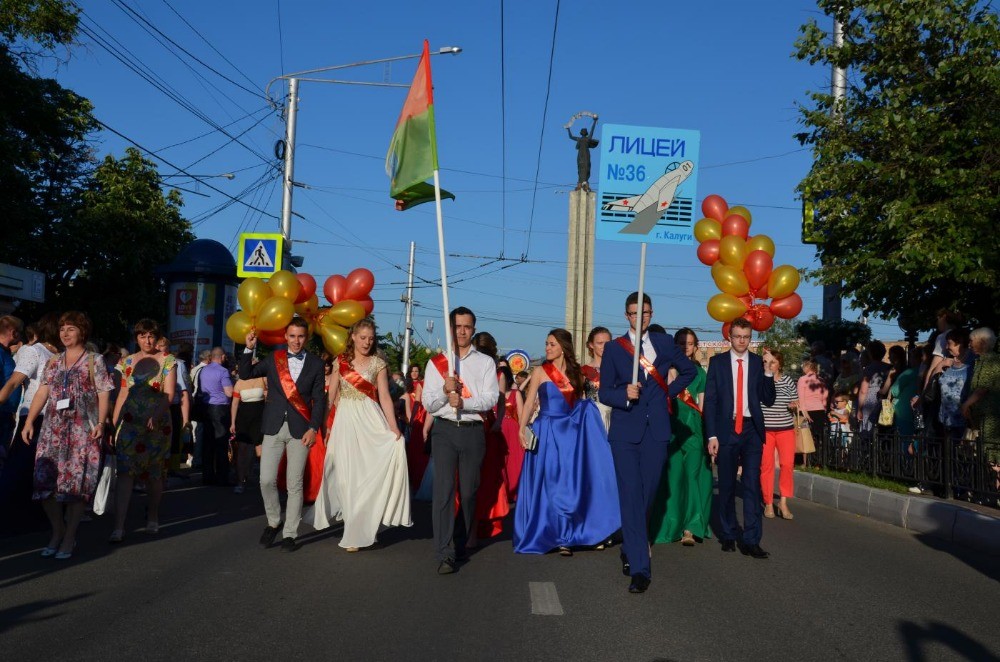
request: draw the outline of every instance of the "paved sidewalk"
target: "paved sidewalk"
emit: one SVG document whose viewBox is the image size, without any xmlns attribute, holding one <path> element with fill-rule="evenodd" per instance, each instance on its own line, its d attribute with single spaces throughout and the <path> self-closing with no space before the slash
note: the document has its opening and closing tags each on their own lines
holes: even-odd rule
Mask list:
<svg viewBox="0 0 1000 662">
<path fill-rule="evenodd" d="M 922 495 L 906 495 L 802 471 L 795 471 L 795 497 L 850 513 L 867 517 L 1000 557 L 1000 511 L 955 501 L 948 501 Z"/>
</svg>

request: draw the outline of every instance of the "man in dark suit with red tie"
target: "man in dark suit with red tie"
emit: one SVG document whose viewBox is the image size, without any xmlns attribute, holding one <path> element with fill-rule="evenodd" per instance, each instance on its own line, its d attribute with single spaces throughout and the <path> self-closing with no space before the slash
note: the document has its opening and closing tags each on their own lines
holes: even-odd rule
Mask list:
<svg viewBox="0 0 1000 662">
<path fill-rule="evenodd" d="M 744 517 L 742 539 L 739 546 L 742 554 L 764 560 L 770 555 L 760 547 L 762 514 L 760 476 L 765 430 L 761 405 L 772 406 L 776 396 L 773 376 L 765 372 L 762 358 L 748 350 L 752 334 L 752 324 L 740 317 L 732 323 L 729 336 L 731 351 L 711 357 L 708 368 L 704 410 L 704 422 L 709 454 L 714 458 L 718 468 L 720 536 L 723 552 L 736 551 L 738 530 L 735 506 L 735 492 L 738 467 L 742 466 L 743 510 Z"/>
</svg>

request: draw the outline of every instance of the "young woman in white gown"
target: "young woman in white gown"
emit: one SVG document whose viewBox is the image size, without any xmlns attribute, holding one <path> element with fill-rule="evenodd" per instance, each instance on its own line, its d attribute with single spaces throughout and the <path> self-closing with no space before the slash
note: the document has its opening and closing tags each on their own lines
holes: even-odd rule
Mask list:
<svg viewBox="0 0 1000 662">
<path fill-rule="evenodd" d="M 369 319 L 364 319 L 352 326 L 344 353 L 335 362 L 329 390 L 330 407 L 337 407 L 328 436 L 322 485 L 314 509 L 314 528 L 323 530 L 337 520 L 344 520 L 344 531 L 339 546 L 352 553 L 374 544 L 380 526 L 411 526 L 410 493 L 404 440 L 397 426 L 388 387 L 386 363 L 375 354 L 375 324 Z"/>
</svg>

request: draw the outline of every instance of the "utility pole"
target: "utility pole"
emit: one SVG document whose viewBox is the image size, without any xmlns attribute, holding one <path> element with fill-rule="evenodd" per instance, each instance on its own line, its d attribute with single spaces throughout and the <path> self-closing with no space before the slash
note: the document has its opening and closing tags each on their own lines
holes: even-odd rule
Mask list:
<svg viewBox="0 0 1000 662">
<path fill-rule="evenodd" d="M 403 356 L 401 369 L 405 379 L 409 374 L 410 348 L 412 329 L 413 286 L 414 266 L 415 242 L 411 241 L 410 246 L 408 273 L 408 280 L 407 291 L 404 299 L 406 306 Z"/>
<path fill-rule="evenodd" d="M 841 286 L 839 282 L 834 284 L 823 285 L 823 321 L 842 321 L 842 303 Z M 838 115 L 846 93 L 846 70 L 835 65 L 832 70 L 831 85 L 831 93 L 833 97 L 833 105 L 830 111 L 834 117 Z M 843 47 L 843 29 L 840 21 L 835 15 L 833 33 L 833 47 L 838 50 Z"/>
<path fill-rule="evenodd" d="M 285 244 L 285 249 L 290 255 L 291 249 L 291 232 L 292 200 L 294 181 L 294 159 L 298 97 L 298 78 L 289 78 L 289 98 L 286 110 L 286 131 L 284 153 L 283 193 L 282 205 L 281 230 Z"/>
</svg>

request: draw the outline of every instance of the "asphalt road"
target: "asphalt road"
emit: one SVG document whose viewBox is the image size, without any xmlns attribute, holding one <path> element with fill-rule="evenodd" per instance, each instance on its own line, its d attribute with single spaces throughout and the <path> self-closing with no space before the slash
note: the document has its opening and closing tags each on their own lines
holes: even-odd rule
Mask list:
<svg viewBox="0 0 1000 662">
<path fill-rule="evenodd" d="M 767 520 L 762 544 L 773 556 L 765 562 L 722 552 L 714 539 L 692 548 L 661 544 L 654 548 L 652 587 L 645 595 L 628 595 L 616 549 L 576 553 L 574 557 L 513 555 L 508 535 L 479 551 L 455 575 L 437 576 L 426 505 L 414 504 L 415 527 L 384 532 L 380 548 L 351 555 L 336 547 L 338 531 L 303 534 L 304 546 L 295 553 L 260 548 L 257 541 L 264 524 L 259 493 L 236 495 L 219 488 L 190 487 L 167 492 L 157 537 L 132 529 L 122 546 L 105 543 L 111 528 L 107 516 L 82 525 L 78 550 L 70 562 L 39 558 L 47 533 L 0 539 L 0 649 L 5 660 L 261 660 L 266 659 L 375 660 L 1000 660 L 1000 560 L 806 502 L 795 502 L 795 521 Z M 141 526 L 143 497 L 134 498 L 131 525 Z"/>
</svg>

